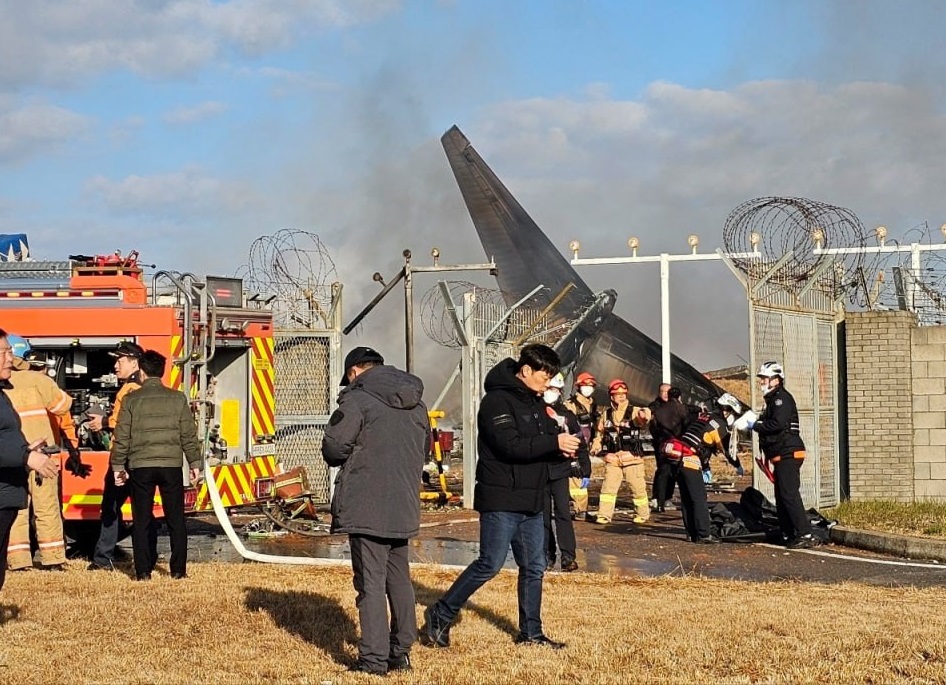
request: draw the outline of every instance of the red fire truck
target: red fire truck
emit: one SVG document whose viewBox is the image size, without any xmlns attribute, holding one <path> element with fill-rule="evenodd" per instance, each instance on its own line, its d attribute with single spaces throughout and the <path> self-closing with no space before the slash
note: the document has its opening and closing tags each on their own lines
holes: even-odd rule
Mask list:
<svg viewBox="0 0 946 685">
<path fill-rule="evenodd" d="M 169 357 L 165 383 L 188 393 L 205 447 L 226 507 L 246 506 L 268 497 L 278 470 L 275 457 L 273 313 L 260 303 L 247 301 L 240 278 L 207 277 L 202 280 L 192 274 L 161 270 L 146 279 L 134 253 L 103 256 L 74 255 L 63 261 L 0 261 L 0 328 L 27 338 L 49 375 L 74 398 L 73 413 L 78 430 L 82 460 L 93 468 L 90 477 L 79 478 L 63 469 L 61 480 L 62 509 L 65 522 L 98 521 L 108 455 L 107 444 L 82 426 L 91 412 L 107 412 L 120 384 L 113 372 L 114 358 L 107 353 L 125 339 Z M 204 486 L 187 491 L 187 504 L 191 511 L 211 508 Z"/>
</svg>

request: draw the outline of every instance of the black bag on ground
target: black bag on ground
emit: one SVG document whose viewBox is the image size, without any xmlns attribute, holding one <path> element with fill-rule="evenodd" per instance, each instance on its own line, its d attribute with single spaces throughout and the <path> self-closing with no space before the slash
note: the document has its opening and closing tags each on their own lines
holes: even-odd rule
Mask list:
<svg viewBox="0 0 946 685">
<path fill-rule="evenodd" d="M 743 522 L 730 509 L 726 503 L 718 502 L 713 504 L 709 507 L 710 525 L 712 535 L 724 540 L 735 540 L 740 538 L 744 539 L 752 534 Z"/>
</svg>

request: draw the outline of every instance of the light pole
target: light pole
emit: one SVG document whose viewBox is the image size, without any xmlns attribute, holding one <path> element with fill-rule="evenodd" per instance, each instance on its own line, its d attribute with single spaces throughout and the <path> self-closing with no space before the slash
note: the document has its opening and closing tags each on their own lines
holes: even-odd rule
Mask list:
<svg viewBox="0 0 946 685">
<path fill-rule="evenodd" d="M 658 262 L 660 266 L 661 307 L 662 383 L 671 383 L 671 364 L 669 301 L 669 275 L 671 262 L 687 262 L 732 259 L 761 258 L 761 254 L 757 249 L 760 238 L 758 233 L 753 232 L 750 237 L 752 252 L 726 254 L 718 249 L 712 253 L 698 253 L 699 238 L 694 233 L 687 237 L 687 244 L 691 249 L 691 253 L 681 254 L 662 253 L 654 256 L 638 256 L 637 251 L 641 243 L 637 237 L 630 238 L 627 243 L 632 252 L 631 257 L 579 258 L 580 243 L 573 239 L 568 246 L 573 255 L 571 265 L 601 265 L 651 263 Z"/>
<path fill-rule="evenodd" d="M 413 374 L 414 360 L 413 329 L 413 273 L 450 272 L 480 270 L 495 274 L 496 266 L 494 262 L 479 264 L 440 265 L 439 261 L 441 254 L 439 248 L 433 247 L 430 253 L 433 260 L 433 266 L 415 266 L 411 264 L 412 252 L 408 249 L 403 250 L 402 255 L 405 261 L 404 265 L 386 285 L 383 278 L 377 271 L 372 278 L 384 287 L 372 300 L 342 331 L 346 335 L 360 323 L 364 318 L 399 281 L 404 280 L 405 340 L 405 365 L 408 372 Z"/>
</svg>

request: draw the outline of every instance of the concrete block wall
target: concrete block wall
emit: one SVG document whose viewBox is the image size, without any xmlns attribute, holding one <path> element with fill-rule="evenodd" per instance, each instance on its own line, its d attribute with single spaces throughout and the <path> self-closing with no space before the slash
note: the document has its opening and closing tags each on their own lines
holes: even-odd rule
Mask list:
<svg viewBox="0 0 946 685">
<path fill-rule="evenodd" d="M 914 327 L 912 335 L 913 411 L 914 431 L 914 491 L 916 499 L 946 499 L 946 326 Z"/>
<path fill-rule="evenodd" d="M 845 317 L 848 404 L 849 470 L 850 499 L 884 499 L 909 502 L 915 499 L 915 474 L 913 441 L 919 437 L 929 442 L 935 439 L 946 449 L 946 424 L 940 429 L 930 427 L 935 421 L 931 415 L 924 415 L 921 428 L 914 424 L 915 399 L 923 397 L 929 414 L 929 399 L 937 394 L 945 395 L 946 363 L 941 377 L 929 379 L 915 373 L 920 369 L 914 368 L 912 348 L 916 317 L 910 312 L 890 311 L 848 312 Z M 939 358 L 916 363 L 946 362 L 946 344 L 938 350 Z M 935 355 L 933 349 L 924 349 L 925 355 Z M 927 393 L 914 395 L 917 390 Z"/>
</svg>

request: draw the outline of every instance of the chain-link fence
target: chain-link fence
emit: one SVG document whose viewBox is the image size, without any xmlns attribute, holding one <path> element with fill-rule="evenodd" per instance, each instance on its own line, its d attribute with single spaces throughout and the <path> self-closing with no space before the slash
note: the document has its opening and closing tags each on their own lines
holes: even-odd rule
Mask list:
<svg viewBox="0 0 946 685">
<path fill-rule="evenodd" d="M 275 391 L 277 455 L 286 469 L 298 466 L 305 467 L 311 488 L 319 504 L 329 503 L 330 495 L 329 469 L 321 457 L 321 446 L 324 429 L 333 410 L 334 397 L 340 376 L 339 347 L 339 333 L 335 331 L 281 330 L 275 332 Z"/>
</svg>

